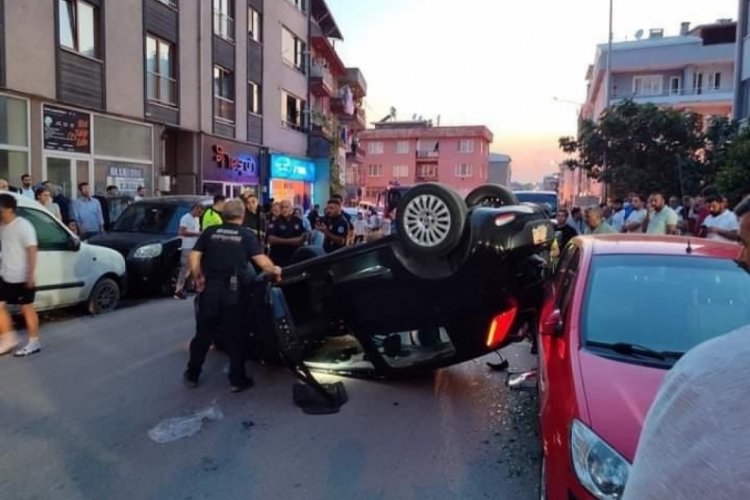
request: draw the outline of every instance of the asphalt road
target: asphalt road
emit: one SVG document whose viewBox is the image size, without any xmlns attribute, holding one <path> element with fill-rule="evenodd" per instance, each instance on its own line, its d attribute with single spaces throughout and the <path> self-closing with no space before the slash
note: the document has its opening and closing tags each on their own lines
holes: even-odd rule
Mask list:
<svg viewBox="0 0 750 500">
<path fill-rule="evenodd" d="M 243 394 L 230 394 L 222 371 L 226 361 L 217 353 L 210 354 L 200 389 L 184 389 L 180 381 L 192 328 L 192 303 L 158 300 L 122 309 L 103 317 L 72 317 L 42 325 L 44 352 L 30 359 L 0 358 L 0 497 L 12 499 L 186 499 L 220 498 L 255 499 L 526 499 L 537 498 L 539 457 L 535 394 L 531 391 L 511 391 L 504 386 L 504 374 L 491 373 L 480 359 L 415 380 L 390 383 L 344 379 L 351 401 L 335 416 L 306 416 L 292 403 L 292 377 L 281 369 L 251 368 L 257 387 Z M 212 407 L 220 409 L 223 419 L 204 422 L 200 432 L 180 440 L 158 444 L 148 434 L 160 422 Z M 526 345 L 509 348 L 512 368 L 525 368 L 534 364 Z"/>
</svg>

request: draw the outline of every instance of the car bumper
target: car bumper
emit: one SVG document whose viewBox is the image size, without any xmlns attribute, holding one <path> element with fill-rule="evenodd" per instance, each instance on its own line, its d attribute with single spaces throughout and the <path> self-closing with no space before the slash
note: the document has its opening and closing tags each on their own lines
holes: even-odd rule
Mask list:
<svg viewBox="0 0 750 500">
<path fill-rule="evenodd" d="M 128 259 L 126 265 L 127 269 L 126 273 L 127 279 L 128 289 L 132 290 L 142 288 L 149 288 L 154 287 L 162 283 L 164 278 L 164 269 L 160 262 L 155 260 L 133 259 Z"/>
</svg>

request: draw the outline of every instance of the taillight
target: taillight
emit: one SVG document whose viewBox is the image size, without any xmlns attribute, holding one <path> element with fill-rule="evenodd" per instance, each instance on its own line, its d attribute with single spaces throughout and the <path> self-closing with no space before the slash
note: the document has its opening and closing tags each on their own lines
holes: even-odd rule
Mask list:
<svg viewBox="0 0 750 500">
<path fill-rule="evenodd" d="M 490 325 L 486 342 L 486 346 L 491 349 L 499 347 L 507 338 L 516 319 L 517 313 L 517 307 L 514 303 L 511 308 L 494 317 Z"/>
<path fill-rule="evenodd" d="M 496 216 L 495 219 L 495 225 L 496 227 L 500 227 L 508 224 L 514 221 L 515 220 L 515 216 L 516 215 L 508 213 L 510 214 L 501 214 Z"/>
</svg>

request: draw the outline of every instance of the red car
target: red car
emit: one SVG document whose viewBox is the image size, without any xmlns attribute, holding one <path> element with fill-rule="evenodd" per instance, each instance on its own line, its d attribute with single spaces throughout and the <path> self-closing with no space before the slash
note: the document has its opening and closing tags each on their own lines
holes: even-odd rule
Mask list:
<svg viewBox="0 0 750 500">
<path fill-rule="evenodd" d="M 737 245 L 677 237 L 660 237 L 629 235 L 577 237 L 563 251 L 541 315 L 539 351 L 540 416 L 543 451 L 541 499 L 616 499 L 622 496 L 645 417 L 667 371 L 683 354 L 698 344 L 750 323 L 750 271 L 737 261 L 739 250 Z"/>
</svg>

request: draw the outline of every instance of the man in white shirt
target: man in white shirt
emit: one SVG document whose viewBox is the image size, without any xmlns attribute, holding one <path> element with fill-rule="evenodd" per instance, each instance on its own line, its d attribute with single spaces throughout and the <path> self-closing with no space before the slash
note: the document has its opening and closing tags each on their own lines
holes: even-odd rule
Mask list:
<svg viewBox="0 0 750 500">
<path fill-rule="evenodd" d="M 723 198 L 719 196 L 710 196 L 707 200 L 710 214 L 705 220 L 703 224 L 705 230 L 706 238 L 711 240 L 729 242 L 737 242 L 740 227 L 737 215 L 726 208 Z"/>
<path fill-rule="evenodd" d="M 188 297 L 184 290 L 189 272 L 189 256 L 197 241 L 201 233 L 201 225 L 200 221 L 203 210 L 202 203 L 197 203 L 192 206 L 191 210 L 180 219 L 179 234 L 182 240 L 180 270 L 175 291 L 175 298 L 183 300 Z"/>
<path fill-rule="evenodd" d="M 0 195 L 0 221 L 2 225 L 0 232 L 0 243 L 2 251 L 0 266 L 0 355 L 9 353 L 18 343 L 18 337 L 5 304 L 19 305 L 25 321 L 29 339 L 26 345 L 13 354 L 18 357 L 24 357 L 40 352 L 39 327 L 38 317 L 33 305 L 35 298 L 35 274 L 38 248 L 36 231 L 30 222 L 16 215 L 17 201 L 13 195 L 5 193 Z"/>
<path fill-rule="evenodd" d="M 643 204 L 643 199 L 638 195 L 633 195 L 631 199 L 632 211 L 625 220 L 625 223 L 623 227 L 623 231 L 629 233 L 643 233 L 643 225 L 648 213 Z"/>
<path fill-rule="evenodd" d="M 750 432 L 746 429 L 750 418 L 747 381 L 750 376 L 750 325 L 730 333 L 710 340 L 692 349 L 673 366 L 666 376 L 644 422 L 635 458 L 623 496 L 624 500 L 699 499 L 728 500 L 748 498 L 750 479 Z"/>
<path fill-rule="evenodd" d="M 362 212 L 358 212 L 357 217 L 353 222 L 355 239 L 354 240 L 354 244 L 364 243 L 367 235 L 367 222 Z"/>
<path fill-rule="evenodd" d="M 624 201 L 621 199 L 615 199 L 613 203 L 613 208 L 614 214 L 612 215 L 610 224 L 618 233 L 623 231 L 625 224 L 625 216 L 626 212 L 624 206 Z"/>
</svg>

